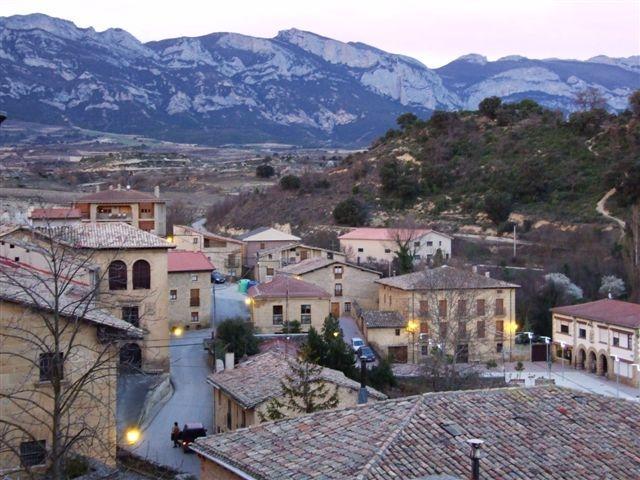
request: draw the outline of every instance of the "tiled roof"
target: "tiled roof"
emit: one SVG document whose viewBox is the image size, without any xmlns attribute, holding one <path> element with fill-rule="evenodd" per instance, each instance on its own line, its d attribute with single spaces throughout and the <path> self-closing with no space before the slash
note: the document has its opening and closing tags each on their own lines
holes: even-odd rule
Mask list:
<svg viewBox="0 0 640 480">
<path fill-rule="evenodd" d="M 601 300 L 575 305 L 552 308 L 551 310 L 555 313 L 616 325 L 633 328 L 640 328 L 640 304 L 610 299 L 603 299 Z"/>
<path fill-rule="evenodd" d="M 287 241 L 296 242 L 302 240 L 298 237 L 269 227 L 261 227 L 238 236 L 238 239 L 249 242 L 252 241 Z"/>
<path fill-rule="evenodd" d="M 435 268 L 422 270 L 418 272 L 392 277 L 385 278 L 375 281 L 380 284 L 405 290 L 434 290 L 467 289 L 508 288 L 519 288 L 519 285 L 506 282 L 474 273 L 470 271 L 447 266 L 443 266 Z"/>
<path fill-rule="evenodd" d="M 146 202 L 151 203 L 165 203 L 165 201 L 157 197 L 151 193 L 134 190 L 120 189 L 110 189 L 102 191 L 88 194 L 81 196 L 76 199 L 76 203 L 100 203 L 105 202 L 117 204 L 126 203 Z"/>
<path fill-rule="evenodd" d="M 214 266 L 202 252 L 196 252 L 180 250 L 168 251 L 168 272 L 172 273 L 179 272 L 208 271 L 214 270 Z"/>
<path fill-rule="evenodd" d="M 640 472 L 640 403 L 553 387 L 532 387 L 434 393 L 379 402 L 371 402 L 363 406 L 316 413 L 198 439 L 192 449 L 212 461 L 218 459 L 256 479 L 287 480 L 291 479 L 361 480 L 412 479 L 434 474 L 445 474 L 468 478 L 471 465 L 467 440 L 477 438 L 485 441 L 482 450 L 481 477 L 488 479 L 535 480 L 580 479 L 623 479 L 638 478 L 633 472 Z"/>
<path fill-rule="evenodd" d="M 330 298 L 329 293 L 317 286 L 308 282 L 291 277 L 287 275 L 277 275 L 272 281 L 256 285 L 250 288 L 248 292 L 249 296 L 255 298 L 283 298 L 287 297 L 294 298 Z"/>
<path fill-rule="evenodd" d="M 406 325 L 406 321 L 402 315 L 398 312 L 392 311 L 362 310 L 361 315 L 368 329 L 369 328 L 404 328 Z"/>
<path fill-rule="evenodd" d="M 175 246 L 163 239 L 151 233 L 139 229 L 127 224 L 119 222 L 100 222 L 98 223 L 84 223 L 61 227 L 53 227 L 41 233 L 51 232 L 52 236 L 59 240 L 70 244 L 77 248 L 100 249 L 122 249 L 175 248 Z"/>
<path fill-rule="evenodd" d="M 380 272 L 358 265 L 333 259 L 321 258 L 311 258 L 297 263 L 291 264 L 278 269 L 279 272 L 296 275 L 300 275 L 323 268 L 324 268 L 333 264 L 338 264 L 381 275 Z"/>
<path fill-rule="evenodd" d="M 207 382 L 219 388 L 236 400 L 244 408 L 252 408 L 274 397 L 282 396 L 281 382 L 290 371 L 288 361 L 295 361 L 294 357 L 281 352 L 271 350 L 252 357 L 248 360 L 235 366 L 233 370 L 226 370 L 208 375 Z M 320 376 L 326 381 L 358 392 L 360 387 L 359 383 L 346 377 L 342 372 L 324 367 Z M 379 400 L 388 398 L 385 395 L 372 388 L 368 388 L 370 396 Z"/>
<path fill-rule="evenodd" d="M 54 279 L 51 274 L 22 263 L 15 262 L 4 257 L 0 257 L 0 299 L 10 302 L 23 304 L 47 311 L 53 311 L 56 298 L 52 293 L 54 286 Z M 57 299 L 58 303 L 58 310 L 63 316 L 82 319 L 95 324 L 119 330 L 126 333 L 130 338 L 142 338 L 143 331 L 105 311 L 97 309 L 93 301 L 94 294 L 87 285 L 71 280 L 67 281 L 59 276 L 58 287 L 66 285 Z"/>
<path fill-rule="evenodd" d="M 77 219 L 81 218 L 81 213 L 78 209 L 74 208 L 35 208 L 30 212 L 29 217 L 32 219 Z"/>
<path fill-rule="evenodd" d="M 242 245 L 243 243 L 242 241 L 234 238 L 224 236 L 217 234 L 204 230 L 196 229 L 192 227 L 184 225 L 175 225 L 174 228 L 177 227 L 181 228 L 188 232 L 195 234 L 203 235 L 204 238 L 206 238 L 228 242 Z"/>
<path fill-rule="evenodd" d="M 356 228 L 338 237 L 340 239 L 365 240 L 394 241 L 398 236 L 402 239 L 407 239 L 409 238 L 418 239 L 427 234 L 431 233 L 449 238 L 453 238 L 446 234 L 429 229 L 408 229 L 382 228 L 360 227 L 362 228 Z"/>
</svg>

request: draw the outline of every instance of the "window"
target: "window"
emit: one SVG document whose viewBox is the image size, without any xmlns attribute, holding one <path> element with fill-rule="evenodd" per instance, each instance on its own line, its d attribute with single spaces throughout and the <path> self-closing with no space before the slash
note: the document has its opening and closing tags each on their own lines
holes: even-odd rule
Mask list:
<svg viewBox="0 0 640 480">
<path fill-rule="evenodd" d="M 433 241 L 427 241 L 427 246 L 433 246 Z"/>
<path fill-rule="evenodd" d="M 14 257 L 14 261 L 16 262 L 20 262 L 20 257 Z"/>
<path fill-rule="evenodd" d="M 560 324 L 560 333 L 567 334 L 569 334 L 569 325 L 567 324 Z M 605 331 L 606 333 L 606 330 Z"/>
<path fill-rule="evenodd" d="M 227 423 L 227 429 L 231 431 L 232 425 L 232 411 L 231 400 L 227 398 L 227 419 L 226 417 Z"/>
<path fill-rule="evenodd" d="M 122 320 L 126 321 L 136 327 L 140 326 L 139 325 L 139 306 L 127 306 L 122 308 Z"/>
<path fill-rule="evenodd" d="M 191 312 L 191 322 L 194 323 L 198 323 L 199 321 L 199 313 L 197 312 Z"/>
<path fill-rule="evenodd" d="M 457 309 L 457 313 L 458 317 L 466 317 L 467 313 L 466 308 L 466 304 L 467 306 L 466 300 L 460 299 L 458 302 Z"/>
<path fill-rule="evenodd" d="M 351 312 L 351 302 L 345 302 L 344 305 L 344 310 L 346 313 Z"/>
<path fill-rule="evenodd" d="M 193 244 L 198 244 L 198 237 L 194 237 L 193 240 Z"/>
<path fill-rule="evenodd" d="M 44 464 L 46 456 L 46 440 L 38 440 L 36 441 L 26 441 L 20 443 L 20 460 L 23 466 L 29 467 Z"/>
<path fill-rule="evenodd" d="M 343 294 L 342 284 L 340 283 L 336 283 L 334 287 L 334 295 L 337 296 L 342 296 Z"/>
<path fill-rule="evenodd" d="M 272 308 L 272 321 L 273 325 L 282 325 L 283 323 L 283 306 L 281 305 L 274 305 Z"/>
<path fill-rule="evenodd" d="M 384 253 L 388 254 L 391 253 L 391 249 L 387 248 L 385 248 Z"/>
<path fill-rule="evenodd" d="M 133 265 L 133 289 L 150 289 L 150 265 L 147 261 L 143 260 L 137 260 Z"/>
<path fill-rule="evenodd" d="M 420 322 L 420 334 L 428 334 L 429 332 L 429 327 L 428 322 Z"/>
<path fill-rule="evenodd" d="M 414 254 L 413 258 L 416 262 L 417 261 L 421 260 L 421 256 L 418 254 Z"/>
<path fill-rule="evenodd" d="M 416 241 L 415 243 L 414 241 L 414 246 L 415 248 L 419 248 L 420 246 L 420 241 Z"/>
<path fill-rule="evenodd" d="M 149 208 L 141 208 L 141 213 L 151 213 L 151 209 Z"/>
<path fill-rule="evenodd" d="M 440 322 L 439 327 L 439 333 L 441 341 L 446 338 L 448 329 L 447 327 L 447 323 L 445 322 Z"/>
<path fill-rule="evenodd" d="M 501 353 L 503 350 L 503 343 L 496 343 L 496 351 L 497 353 Z"/>
<path fill-rule="evenodd" d="M 343 267 L 341 266 L 335 266 L 334 269 L 334 278 L 337 279 L 342 279 L 343 271 Z"/>
<path fill-rule="evenodd" d="M 428 344 L 425 344 L 421 345 L 421 353 L 424 357 L 425 356 L 429 354 L 429 346 Z"/>
<path fill-rule="evenodd" d="M 209 238 L 204 238 L 203 243 L 204 248 L 210 248 L 211 244 L 211 242 Z"/>
<path fill-rule="evenodd" d="M 438 243 L 440 247 L 442 245 L 442 241 L 440 241 Z"/>
<path fill-rule="evenodd" d="M 458 334 L 459 338 L 466 338 L 467 334 L 466 326 L 466 322 L 462 321 L 461 321 L 459 322 L 458 323 Z"/>
<path fill-rule="evenodd" d="M 502 320 L 496 320 L 495 323 L 496 336 L 502 336 L 504 331 L 504 321 Z"/>
<path fill-rule="evenodd" d="M 260 247 L 261 251 L 263 249 L 265 249 L 265 243 L 263 242 L 260 243 Z"/>
<path fill-rule="evenodd" d="M 616 347 L 618 347 L 620 346 L 619 342 L 620 338 L 615 334 L 614 335 L 612 338 L 612 345 Z"/>
<path fill-rule="evenodd" d="M 438 313 L 440 317 L 446 317 L 447 315 L 447 300 L 439 300 L 438 305 Z"/>
<path fill-rule="evenodd" d="M 478 299 L 476 302 L 476 307 L 477 315 L 480 316 L 484 316 L 485 314 L 485 300 L 483 299 Z"/>
<path fill-rule="evenodd" d="M 364 250 L 361 246 L 357 251 L 360 253 L 362 253 Z"/>
<path fill-rule="evenodd" d="M 333 259 L 334 257 L 334 256 L 333 252 L 327 252 L 327 259 Z"/>
<path fill-rule="evenodd" d="M 395 329 L 395 334 L 396 336 L 400 336 L 401 330 L 398 328 Z"/>
<path fill-rule="evenodd" d="M 63 368 L 63 353 L 43 353 L 39 355 L 39 381 L 52 381 L 53 378 L 63 379 L 64 375 Z"/>
<path fill-rule="evenodd" d="M 177 300 L 177 290 L 170 290 L 169 295 L 169 299 L 172 300 Z"/>
<path fill-rule="evenodd" d="M 428 301 L 424 300 L 420 300 L 419 303 L 419 311 L 420 315 L 425 316 L 428 314 Z"/>
<path fill-rule="evenodd" d="M 504 307 L 504 300 L 499 298 L 495 300 L 495 315 L 500 316 L 504 315 L 505 314 Z"/>
<path fill-rule="evenodd" d="M 15 245 L 14 244 L 10 244 L 9 247 L 11 249 L 15 248 Z"/>
<path fill-rule="evenodd" d="M 126 265 L 123 261 L 117 260 L 109 264 L 108 272 L 109 290 L 127 290 L 127 269 Z"/>
<path fill-rule="evenodd" d="M 198 280 L 198 275 L 196 274 L 191 274 L 191 281 L 193 282 L 197 282 Z"/>
<path fill-rule="evenodd" d="M 311 305 L 301 305 L 301 323 L 304 324 L 311 324 Z"/>
<path fill-rule="evenodd" d="M 266 270 L 266 276 L 273 276 L 274 274 L 274 268 L 272 267 L 267 267 Z"/>
<path fill-rule="evenodd" d="M 632 335 L 622 332 L 612 331 L 612 345 L 616 347 L 627 349 L 631 349 L 632 343 Z"/>
<path fill-rule="evenodd" d="M 191 289 L 190 292 L 190 306 L 193 307 L 199 307 L 200 305 L 200 294 L 199 296 L 200 289 Z"/>
<path fill-rule="evenodd" d="M 579 338 L 585 339 L 586 337 L 586 329 L 584 328 L 579 328 Z"/>
<path fill-rule="evenodd" d="M 477 336 L 480 340 L 481 339 L 485 338 L 486 333 L 485 332 L 485 321 L 480 319 L 477 323 Z"/>
</svg>

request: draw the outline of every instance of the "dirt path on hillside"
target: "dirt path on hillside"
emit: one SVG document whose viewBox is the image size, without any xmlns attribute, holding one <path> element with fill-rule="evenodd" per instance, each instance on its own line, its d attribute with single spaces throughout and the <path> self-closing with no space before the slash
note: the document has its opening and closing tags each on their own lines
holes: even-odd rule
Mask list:
<svg viewBox="0 0 640 480">
<path fill-rule="evenodd" d="M 623 236 L 626 225 L 625 221 L 613 216 L 609 212 L 606 207 L 606 203 L 609 198 L 616 193 L 616 189 L 612 188 L 597 202 L 596 207 L 596 211 L 607 219 L 614 222 L 618 224 L 622 231 Z"/>
</svg>

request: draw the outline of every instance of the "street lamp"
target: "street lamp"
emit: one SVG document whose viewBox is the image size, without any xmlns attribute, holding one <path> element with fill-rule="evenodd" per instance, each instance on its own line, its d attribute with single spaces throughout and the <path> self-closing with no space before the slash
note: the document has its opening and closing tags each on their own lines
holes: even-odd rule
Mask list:
<svg viewBox="0 0 640 480">
<path fill-rule="evenodd" d="M 125 435 L 126 440 L 129 445 L 133 445 L 139 441 L 141 434 L 140 430 L 136 427 L 130 427 L 130 428 L 126 430 Z"/>
<path fill-rule="evenodd" d="M 566 343 L 563 341 L 560 342 L 561 347 L 562 371 L 562 378 L 564 382 L 564 369 L 565 351 Z"/>
<path fill-rule="evenodd" d="M 545 336 L 540 337 L 543 338 L 545 342 L 547 349 L 546 356 L 547 354 L 547 358 L 548 378 L 550 381 L 551 377 L 551 362 L 550 349 L 551 339 L 552 338 Z"/>
<path fill-rule="evenodd" d="M 612 355 L 612 357 L 614 361 L 614 368 L 616 375 L 616 398 L 620 398 L 620 394 L 619 373 L 619 357 L 616 355 Z M 617 363 L 617 367 L 616 369 L 616 365 Z"/>
<path fill-rule="evenodd" d="M 634 367 L 638 370 L 638 374 L 640 377 L 640 364 L 636 363 L 632 363 L 631 366 L 632 370 Z M 638 381 L 639 386 L 640 385 L 640 381 Z M 638 397 L 640 398 L 640 394 Z"/>
<path fill-rule="evenodd" d="M 412 319 L 408 321 L 406 328 L 407 332 L 411 334 L 412 338 L 412 355 L 413 363 L 416 363 L 415 346 L 415 335 L 419 330 L 419 325 L 417 321 Z"/>
<path fill-rule="evenodd" d="M 512 351 L 513 345 L 512 347 L 513 338 L 515 335 L 517 328 L 517 323 L 514 321 L 507 323 L 507 329 L 508 327 L 507 333 L 509 337 L 509 361 L 512 362 Z"/>
<path fill-rule="evenodd" d="M 173 333 L 176 337 L 180 337 L 183 333 L 183 331 L 182 327 L 178 326 L 174 328 Z"/>
</svg>

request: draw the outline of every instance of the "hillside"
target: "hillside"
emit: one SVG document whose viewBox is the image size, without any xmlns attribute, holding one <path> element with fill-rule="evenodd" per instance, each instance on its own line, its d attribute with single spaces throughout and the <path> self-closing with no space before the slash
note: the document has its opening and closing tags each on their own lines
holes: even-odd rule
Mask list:
<svg viewBox="0 0 640 480">
<path fill-rule="evenodd" d="M 511 56 L 492 61 L 478 55 L 466 55 L 438 69 L 431 69 L 416 60 L 355 42 L 346 43 L 296 29 L 284 30 L 272 38 L 259 38 L 233 33 L 215 33 L 193 38 L 183 37 L 143 43 L 124 30 L 113 28 L 100 32 L 41 14 L 0 17 L 0 110 L 6 110 L 8 118 L 45 124 L 74 126 L 104 132 L 142 135 L 163 140 L 210 145 L 275 142 L 306 146 L 364 146 L 392 126 L 397 115 L 409 111 L 426 118 L 432 111 L 474 109 L 482 99 L 496 94 L 509 102 L 529 98 L 551 108 L 569 112 L 576 109 L 575 95 L 589 87 L 599 90 L 609 111 L 625 110 L 627 98 L 640 81 L 640 57 L 610 58 L 601 56 L 585 61 L 550 59 L 540 60 Z"/>
<path fill-rule="evenodd" d="M 600 110 L 576 113 L 566 120 L 559 114 L 528 100 L 512 104 L 500 104 L 498 99 L 494 105 L 485 104 L 484 112 L 437 112 L 426 122 L 407 114 L 399 119 L 400 129 L 389 131 L 365 152 L 351 155 L 339 166 L 323 175 L 303 176 L 301 189 L 285 190 L 278 186 L 226 202 L 210 211 L 210 228 L 221 226 L 251 228 L 269 223 L 290 223 L 298 229 L 311 224 L 333 224 L 332 211 L 338 203 L 351 197 L 366 208 L 366 224 L 382 225 L 396 218 L 410 215 L 419 221 L 447 223 L 452 232 L 463 226 L 506 227 L 504 223 L 511 212 L 531 225 L 540 220 L 570 224 L 603 221 L 595 209 L 597 201 L 612 187 L 626 179 L 640 158 L 640 122 L 630 111 L 614 116 Z M 617 193 L 609 202 L 609 209 L 616 210 L 616 200 L 623 200 Z"/>
</svg>

